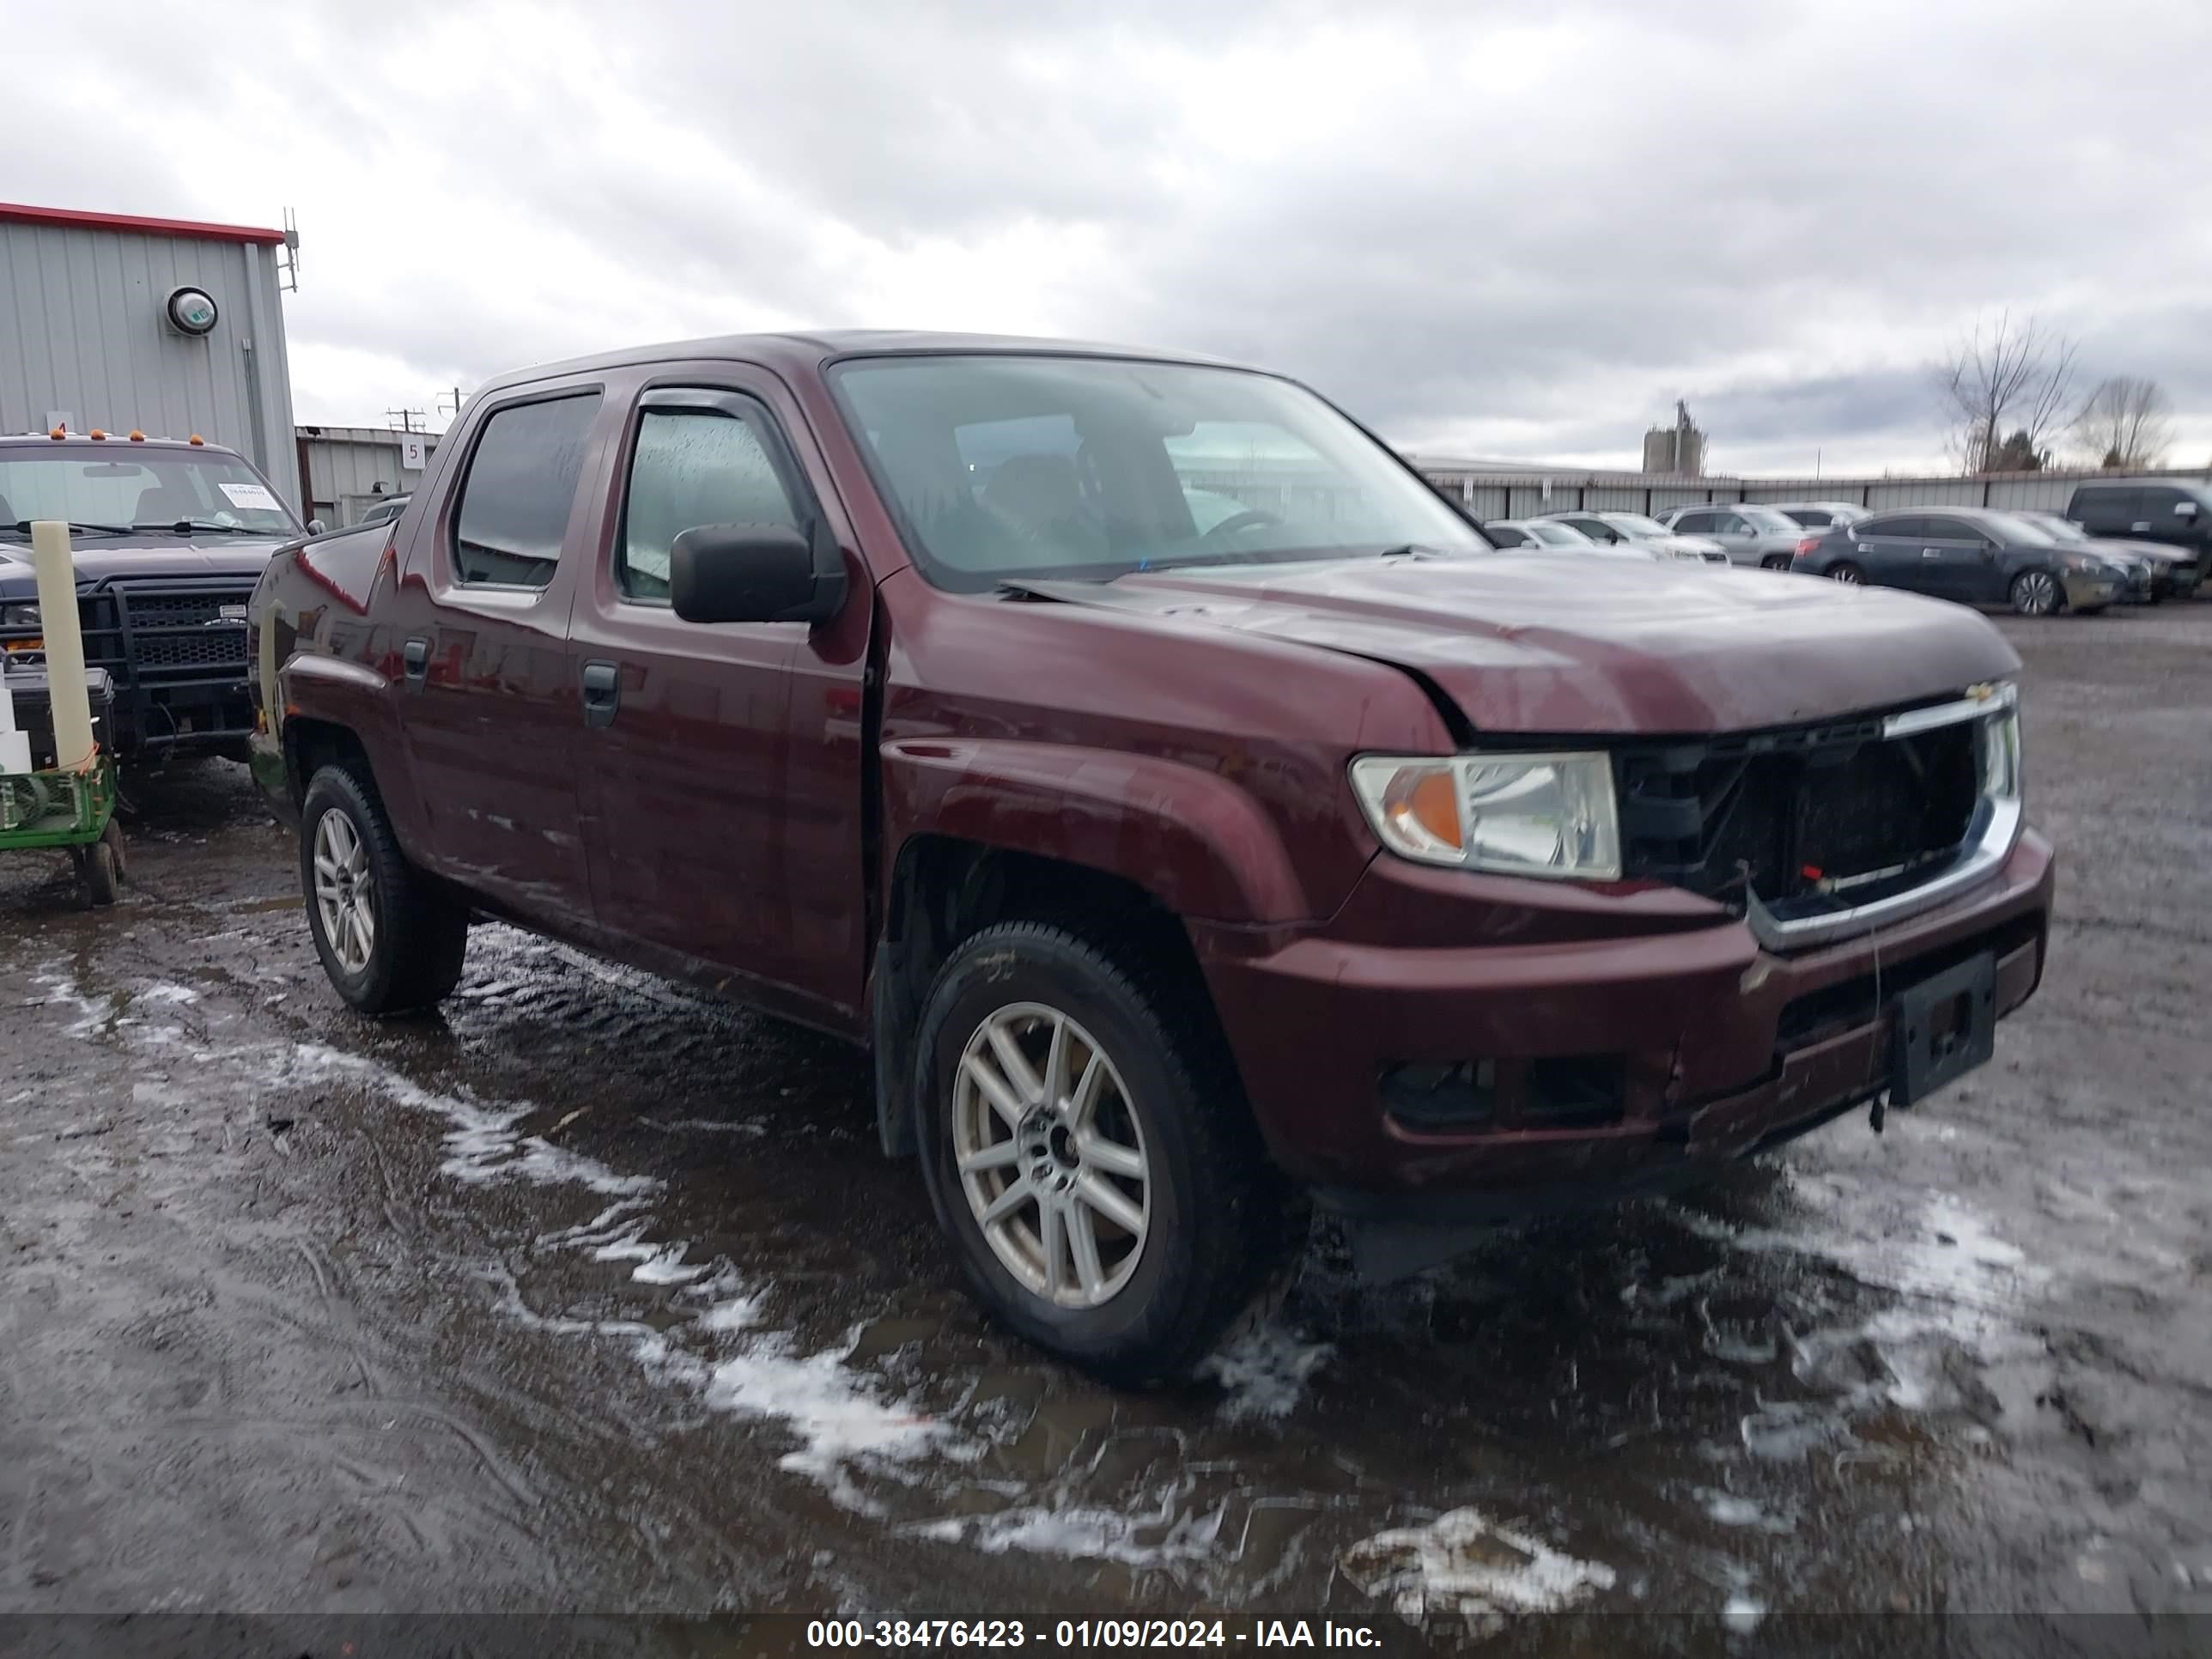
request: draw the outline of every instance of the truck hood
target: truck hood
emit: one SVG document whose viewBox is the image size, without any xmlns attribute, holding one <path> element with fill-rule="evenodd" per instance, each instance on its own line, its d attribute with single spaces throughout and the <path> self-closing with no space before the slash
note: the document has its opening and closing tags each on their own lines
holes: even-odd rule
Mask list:
<svg viewBox="0 0 2212 1659">
<path fill-rule="evenodd" d="M 1779 573 L 1502 555 L 1468 558 L 1373 558 L 1137 574 L 1108 583 L 1018 581 L 1009 586 L 1041 598 L 1224 628 L 1384 662 L 1415 673 L 1450 699 L 1476 731 L 1534 734 L 1710 733 L 1819 720 L 1936 696 L 2017 672 L 2020 659 L 1996 629 L 1974 611 L 1947 602 Z"/>
<path fill-rule="evenodd" d="M 93 587 L 116 578 L 234 576 L 257 577 L 276 549 L 297 538 L 214 536 L 203 538 L 162 535 L 133 538 L 84 536 L 72 539 L 79 588 Z M 35 591 L 28 540 L 0 536 L 0 595 L 17 600 Z"/>
</svg>

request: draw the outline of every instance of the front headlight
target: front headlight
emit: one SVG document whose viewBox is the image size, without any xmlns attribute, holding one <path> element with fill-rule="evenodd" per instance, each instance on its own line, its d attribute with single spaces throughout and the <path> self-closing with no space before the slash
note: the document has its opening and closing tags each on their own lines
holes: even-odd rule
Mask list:
<svg viewBox="0 0 2212 1659">
<path fill-rule="evenodd" d="M 2065 568 L 2073 574 L 2109 574 L 2112 568 L 2101 559 L 2092 554 L 2072 553 L 2063 556 L 2063 562 Z"/>
<path fill-rule="evenodd" d="M 1401 856 L 1424 862 L 1515 875 L 1608 880 L 1620 877 L 1620 842 L 1611 759 L 1603 753 L 1465 755 L 1449 757 L 1363 757 L 1352 763 L 1350 779 L 1363 810 L 1385 847 Z"/>
<path fill-rule="evenodd" d="M 39 608 L 35 603 L 0 605 L 0 628 L 37 628 L 41 621 Z"/>
</svg>

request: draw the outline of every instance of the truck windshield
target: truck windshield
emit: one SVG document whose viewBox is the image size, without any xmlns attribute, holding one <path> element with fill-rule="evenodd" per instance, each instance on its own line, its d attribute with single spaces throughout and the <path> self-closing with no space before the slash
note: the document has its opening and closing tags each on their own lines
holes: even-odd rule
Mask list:
<svg viewBox="0 0 2212 1659">
<path fill-rule="evenodd" d="M 945 589 L 977 592 L 1018 576 L 1106 580 L 1145 568 L 1377 555 L 1411 548 L 1446 554 L 1484 552 L 1489 547 L 1470 523 L 1364 433 L 1310 392 L 1263 374 L 1194 365 L 1048 356 L 978 355 L 853 360 L 833 371 L 835 385 L 925 576 Z"/>
<path fill-rule="evenodd" d="M 235 456 L 204 452 L 118 446 L 82 448 L 52 446 L 0 450 L 0 532 L 13 532 L 18 525 L 48 519 L 112 528 L 165 529 L 181 522 L 210 529 L 284 536 L 299 533 L 298 520 L 256 472 Z"/>
</svg>

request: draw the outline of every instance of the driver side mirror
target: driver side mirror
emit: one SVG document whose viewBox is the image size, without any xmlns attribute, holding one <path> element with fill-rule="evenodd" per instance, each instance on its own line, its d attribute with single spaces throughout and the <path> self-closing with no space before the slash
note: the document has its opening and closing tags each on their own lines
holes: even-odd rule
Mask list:
<svg viewBox="0 0 2212 1659">
<path fill-rule="evenodd" d="M 697 623 L 791 622 L 819 623 L 833 618 L 844 605 L 848 580 L 834 544 L 820 565 L 809 538 L 788 526 L 749 524 L 697 526 L 678 535 L 671 549 L 670 592 L 675 615 Z"/>
<path fill-rule="evenodd" d="M 2172 509 L 2175 516 L 2185 519 L 2192 519 L 2198 515 L 2199 507 L 2196 501 L 2186 499 L 2175 502 Z"/>
<path fill-rule="evenodd" d="M 325 522 L 318 517 L 309 519 L 306 526 L 307 534 L 312 537 L 319 536 L 326 532 Z"/>
</svg>

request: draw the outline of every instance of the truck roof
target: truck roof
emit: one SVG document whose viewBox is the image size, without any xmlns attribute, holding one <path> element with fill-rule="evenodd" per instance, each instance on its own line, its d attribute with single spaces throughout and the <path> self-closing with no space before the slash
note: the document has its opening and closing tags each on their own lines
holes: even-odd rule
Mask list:
<svg viewBox="0 0 2212 1659">
<path fill-rule="evenodd" d="M 897 355 L 996 354 L 1075 355 L 1226 367 L 1243 367 L 1219 358 L 1194 353 L 1047 337 L 925 331 L 851 329 L 729 335 L 635 347 L 519 370 L 486 382 L 485 391 L 495 391 L 580 372 L 665 362 L 727 359 L 754 363 L 776 370 L 811 371 L 837 358 Z"/>
<path fill-rule="evenodd" d="M 112 448 L 134 451 L 149 449 L 195 452 L 239 458 L 239 453 L 228 446 L 204 441 L 195 443 L 189 439 L 143 437 L 133 439 L 125 432 L 109 432 L 101 439 L 94 439 L 87 434 L 72 432 L 58 440 L 44 430 L 21 433 L 0 433 L 0 446 L 36 447 L 44 450 L 97 447 L 104 451 Z"/>
</svg>

